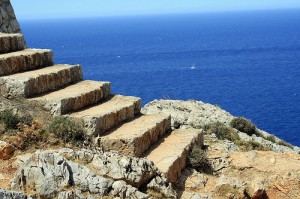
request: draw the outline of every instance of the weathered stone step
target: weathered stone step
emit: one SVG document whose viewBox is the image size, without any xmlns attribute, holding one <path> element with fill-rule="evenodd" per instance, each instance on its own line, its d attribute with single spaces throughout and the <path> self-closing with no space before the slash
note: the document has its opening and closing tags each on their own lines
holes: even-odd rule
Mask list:
<svg viewBox="0 0 300 199">
<path fill-rule="evenodd" d="M 154 145 L 145 153 L 145 157 L 150 160 L 154 162 L 155 166 L 160 170 L 169 182 L 173 183 L 177 181 L 181 174 L 182 169 L 186 166 L 186 160 L 190 150 L 192 146 L 196 144 L 202 147 L 203 143 L 203 135 L 200 129 L 186 129 L 184 130 L 176 130 L 169 135 L 167 135 Z"/>
<path fill-rule="evenodd" d="M 52 115 L 56 116 L 57 115 L 67 114 L 69 112 L 76 111 L 85 107 L 91 105 L 95 104 L 109 97 L 110 93 L 110 82 L 99 82 L 95 81 L 85 80 L 69 86 L 65 88 L 34 98 L 30 99 L 31 102 L 35 102 L 40 104 L 50 111 Z"/>
<path fill-rule="evenodd" d="M 80 65 L 73 65 L 75 66 L 67 65 L 55 65 L 52 66 L 36 70 L 19 73 L 7 76 L 0 77 L 0 94 L 6 98 L 23 97 L 31 97 L 35 95 L 40 94 L 51 91 L 56 90 L 67 85 L 78 82 L 82 80 L 82 69 Z"/>
<path fill-rule="evenodd" d="M 0 76 L 8 75 L 24 71 L 27 71 L 53 65 L 53 54 L 51 50 L 41 49 L 26 49 L 24 50 L 0 55 Z"/>
<path fill-rule="evenodd" d="M 125 121 L 133 118 L 140 113 L 141 106 L 141 99 L 136 97 L 123 96 L 119 95 L 109 97 L 106 101 L 80 111 L 73 113 L 67 116 L 76 120 L 76 121 L 84 126 L 86 130 L 88 135 L 99 135 L 115 126 L 120 124 Z"/>
<path fill-rule="evenodd" d="M 18 51 L 22 50 L 26 48 L 26 45 L 25 40 L 22 34 L 12 34 L 0 33 L 0 54 L 8 53 L 11 52 Z"/>
<path fill-rule="evenodd" d="M 171 129 L 171 118 L 169 115 L 161 114 L 157 114 L 155 115 L 144 115 L 135 119 L 132 121 L 124 124 L 108 133 L 107 135 L 100 137 L 99 142 L 102 149 L 106 151 L 114 150 L 126 155 L 138 156 L 139 157 L 153 144 L 162 136 Z M 162 150 L 161 153 L 165 153 Z"/>
</svg>

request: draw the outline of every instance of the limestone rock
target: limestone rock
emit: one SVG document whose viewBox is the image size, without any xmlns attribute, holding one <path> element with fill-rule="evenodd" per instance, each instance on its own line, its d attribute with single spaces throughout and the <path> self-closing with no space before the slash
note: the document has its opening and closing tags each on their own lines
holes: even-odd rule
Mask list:
<svg viewBox="0 0 300 199">
<path fill-rule="evenodd" d="M 119 198 L 126 199 L 124 198 L 142 199 L 146 199 L 150 198 L 150 196 L 139 191 L 138 190 L 137 188 L 133 187 L 130 185 L 126 184 L 126 182 L 122 181 L 117 181 L 113 183 L 112 187 L 112 191 L 110 192 L 110 196 L 113 196 L 114 198 L 118 197 Z"/>
<path fill-rule="evenodd" d="M 63 188 L 77 186 L 82 192 L 89 192 L 93 194 L 97 194 L 101 196 L 107 195 L 112 185 L 113 181 L 104 177 L 98 176 L 86 167 L 73 162 L 69 161 L 62 157 L 57 153 L 53 151 L 44 151 L 46 152 L 37 151 L 30 157 L 23 167 L 19 169 L 12 183 L 12 188 L 18 190 L 25 190 L 31 188 L 35 190 L 38 195 L 44 198 L 52 198 L 56 196 L 60 192 L 65 190 Z"/>
<path fill-rule="evenodd" d="M 142 110 L 142 114 L 156 114 L 161 113 L 170 114 L 172 117 L 172 127 L 176 129 L 179 128 L 199 128 L 204 126 L 204 125 L 216 122 L 220 122 L 225 124 L 228 126 L 233 118 L 235 118 L 234 116 L 222 109 L 216 105 L 209 104 L 199 101 L 191 100 L 187 101 L 173 100 L 155 100 L 145 105 L 145 106 Z M 257 137 L 256 135 L 250 136 L 242 132 L 238 132 L 239 135 L 242 141 L 253 141 L 257 142 L 261 144 L 265 147 L 271 148 L 275 152 L 283 153 L 284 152 L 293 152 L 300 153 L 300 148 L 295 146 L 291 148 L 274 143 L 267 140 L 261 137 Z M 256 129 L 265 137 L 272 135 L 268 133 L 259 129 Z M 232 147 L 232 150 L 236 150 L 237 146 L 229 146 L 227 147 Z M 275 141 L 281 141 L 280 139 L 275 137 Z"/>
<path fill-rule="evenodd" d="M 158 177 L 153 178 L 149 184 L 147 186 L 147 192 L 150 194 L 155 196 L 159 198 L 177 198 L 177 193 L 173 190 L 172 185 L 171 183 L 167 183 L 165 179 L 161 177 L 157 176 Z"/>
<path fill-rule="evenodd" d="M 175 128 L 197 128 L 213 122 L 217 122 L 218 121 L 227 124 L 229 124 L 234 117 L 229 113 L 214 105 L 204 103 L 200 101 L 196 101 L 190 100 L 191 101 L 169 100 L 155 100 L 145 105 L 141 113 L 147 114 L 151 114 L 164 113 L 172 115 L 172 126 Z"/>
<path fill-rule="evenodd" d="M 63 191 L 58 194 L 58 199 L 87 199 L 87 198 L 83 196 L 81 191 L 76 189 L 76 190 L 67 191 Z"/>
<path fill-rule="evenodd" d="M 3 199 L 31 199 L 31 197 L 27 197 L 24 193 L 20 192 L 11 191 L 5 190 L 0 188 L 0 198 Z"/>
<path fill-rule="evenodd" d="M 13 146 L 5 142 L 1 141 L 0 142 L 0 159 L 3 160 L 7 160 L 11 158 L 13 156 L 15 149 Z"/>
<path fill-rule="evenodd" d="M 146 183 L 152 178 L 159 174 L 156 168 L 152 162 L 146 159 L 142 158 L 127 157 L 113 153 L 104 153 L 96 155 L 90 165 L 92 166 L 97 174 L 103 176 L 107 176 L 115 180 L 121 180 L 125 181 L 130 184 L 138 187 Z"/>
<path fill-rule="evenodd" d="M 16 33 L 21 32 L 19 24 L 16 19 L 12 5 L 11 5 L 10 1 L 6 0 L 2 0 L 0 3 L 0 25 L 3 24 L 0 27 L 0 32 L 9 33 Z"/>
</svg>

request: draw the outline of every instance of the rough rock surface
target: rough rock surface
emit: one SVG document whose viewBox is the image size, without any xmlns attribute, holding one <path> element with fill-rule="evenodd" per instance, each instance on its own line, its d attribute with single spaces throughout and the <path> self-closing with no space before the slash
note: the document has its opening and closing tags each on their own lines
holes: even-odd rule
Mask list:
<svg viewBox="0 0 300 199">
<path fill-rule="evenodd" d="M 63 148 L 58 151 L 51 150 L 45 151 L 36 151 L 36 153 L 19 156 L 12 166 L 19 168 L 14 175 L 11 186 L 12 190 L 23 191 L 30 196 L 37 196 L 43 198 L 52 198 L 57 197 L 61 199 L 86 198 L 92 199 L 93 198 L 111 197 L 128 198 L 150 198 L 151 195 L 162 195 L 171 198 L 176 198 L 176 194 L 171 185 L 161 178 L 158 170 L 148 159 L 140 158 L 128 157 L 114 153 L 107 153 L 93 152 L 89 150 L 75 150 Z M 151 187 L 151 191 L 144 193 L 137 188 L 142 187 L 147 187 L 147 183 Z M 156 179 L 159 184 L 154 185 L 152 179 Z"/>
<path fill-rule="evenodd" d="M 94 194 L 98 194 L 101 196 L 107 195 L 112 185 L 113 181 L 109 179 L 96 175 L 86 167 L 70 161 L 68 161 L 60 156 L 58 153 L 50 152 L 43 152 L 37 151 L 31 156 L 25 164 L 24 167 L 19 169 L 12 183 L 12 188 L 16 190 L 20 190 L 27 191 L 31 187 L 35 190 L 38 195 L 45 198 L 53 198 L 61 191 L 65 188 L 74 186 L 79 187 L 79 189 L 85 192 L 89 192 Z"/>
<path fill-rule="evenodd" d="M 300 198 L 300 189 L 299 185 L 300 173 L 300 156 L 293 153 L 280 153 L 261 151 L 239 152 L 226 152 L 219 150 L 208 150 L 208 156 L 210 161 L 213 161 L 217 159 L 227 163 L 221 168 L 214 164 L 215 175 L 209 175 L 204 173 L 200 173 L 194 170 L 190 170 L 186 169 L 181 177 L 177 186 L 179 194 L 183 198 L 190 198 L 197 197 L 193 194 L 199 194 L 206 197 L 203 198 L 214 198 L 218 199 L 227 198 L 244 198 L 246 193 L 251 197 L 253 197 L 261 191 L 261 195 L 265 193 L 268 197 L 273 199 L 292 198 Z"/>
<path fill-rule="evenodd" d="M 169 100 L 155 100 L 145 105 L 141 113 L 148 114 L 156 114 L 161 112 L 172 115 L 172 127 L 177 129 L 178 128 L 192 128 L 190 127 L 197 128 L 202 127 L 207 124 L 213 123 L 218 121 L 229 125 L 230 121 L 234 118 L 231 114 L 223 110 L 217 106 L 201 102 L 202 101 L 195 101 L 189 100 L 191 101 Z"/>
<path fill-rule="evenodd" d="M 15 150 L 15 148 L 9 144 L 0 140 L 0 160 L 7 160 L 12 157 L 13 154 Z"/>
<path fill-rule="evenodd" d="M 11 191 L 5 190 L 0 188 L 0 198 L 3 199 L 31 199 L 31 198 L 26 196 L 24 193 L 20 192 Z"/>
<path fill-rule="evenodd" d="M 217 106 L 206 103 L 199 101 L 189 100 L 191 101 L 169 100 L 155 100 L 145 105 L 141 112 L 145 114 L 151 114 L 164 113 L 172 115 L 172 127 L 177 129 L 178 128 L 199 128 L 211 123 L 220 122 L 229 125 L 231 120 L 234 118 L 236 118 L 229 113 Z M 291 148 L 271 142 L 261 137 L 257 137 L 256 135 L 250 136 L 244 133 L 240 132 L 239 133 L 241 140 L 246 141 L 253 141 L 257 142 L 261 144 L 265 147 L 270 148 L 276 152 L 293 152 L 300 153 L 300 148 L 295 146 Z M 258 129 L 259 132 L 266 137 L 271 135 L 264 131 Z M 275 137 L 276 141 L 281 141 L 280 139 Z"/>
<path fill-rule="evenodd" d="M 0 32 L 7 33 L 17 33 L 21 32 L 21 30 L 18 22 L 14 13 L 13 7 L 12 6 L 9 0 L 1 0 L 0 3 Z"/>
</svg>

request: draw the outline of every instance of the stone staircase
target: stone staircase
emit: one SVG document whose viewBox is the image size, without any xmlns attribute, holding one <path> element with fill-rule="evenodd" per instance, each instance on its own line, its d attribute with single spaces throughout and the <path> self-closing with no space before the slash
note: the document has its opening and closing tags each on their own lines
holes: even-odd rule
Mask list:
<svg viewBox="0 0 300 199">
<path fill-rule="evenodd" d="M 24 99 L 24 107 L 27 104 L 36 104 L 42 107 L 42 109 L 54 116 L 62 115 L 71 118 L 84 127 L 88 135 L 97 138 L 97 144 L 105 151 L 113 150 L 123 154 L 140 157 L 145 157 L 152 161 L 165 176 L 169 182 L 175 182 L 180 175 L 181 170 L 185 167 L 186 158 L 192 145 L 197 144 L 201 146 L 203 142 L 203 134 L 198 130 L 193 129 L 185 130 L 177 130 L 171 133 L 171 116 L 162 114 L 152 115 L 143 115 L 140 113 L 141 107 L 141 98 L 110 94 L 111 87 L 109 82 L 103 82 L 83 80 L 82 75 L 82 69 L 80 65 L 71 65 L 53 64 L 53 54 L 51 50 L 39 49 L 30 49 L 26 48 L 25 40 L 21 34 L 8 34 L 0 33 L 0 93 L 2 97 L 12 102 L 16 100 Z"/>
</svg>

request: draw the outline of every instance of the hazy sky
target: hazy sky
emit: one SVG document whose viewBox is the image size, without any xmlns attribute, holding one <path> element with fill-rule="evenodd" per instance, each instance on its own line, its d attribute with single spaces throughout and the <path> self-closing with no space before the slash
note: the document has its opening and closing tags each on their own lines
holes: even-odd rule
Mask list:
<svg viewBox="0 0 300 199">
<path fill-rule="evenodd" d="M 106 16 L 129 15 L 141 15 L 158 14 L 179 13 L 202 12 L 234 11 L 239 10 L 275 9 L 300 8 L 300 0 L 11 0 L 15 9 L 18 19 L 32 19 L 55 18 L 89 17 L 96 16 Z"/>
</svg>

